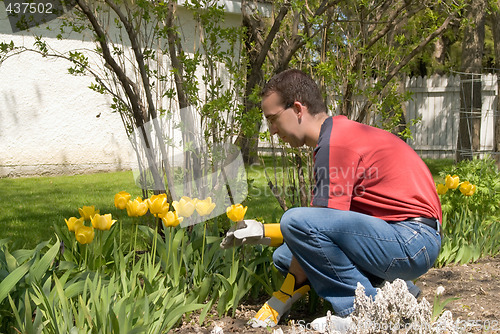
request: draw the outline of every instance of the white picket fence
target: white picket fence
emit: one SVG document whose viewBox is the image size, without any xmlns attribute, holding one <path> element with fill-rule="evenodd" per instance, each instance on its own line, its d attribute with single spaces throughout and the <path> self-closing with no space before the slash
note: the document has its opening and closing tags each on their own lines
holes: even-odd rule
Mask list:
<svg viewBox="0 0 500 334">
<path fill-rule="evenodd" d="M 460 112 L 460 76 L 437 76 L 408 78 L 406 82 L 406 89 L 413 93 L 412 99 L 406 104 L 406 120 L 421 119 L 416 125 L 410 127 L 414 138 L 408 142 L 422 157 L 439 158 L 454 158 L 456 149 Z M 493 151 L 494 135 L 494 114 L 496 109 L 497 89 L 497 75 L 489 74 L 475 77 L 482 82 L 482 99 L 480 141 L 480 153 L 487 153 Z"/>
</svg>

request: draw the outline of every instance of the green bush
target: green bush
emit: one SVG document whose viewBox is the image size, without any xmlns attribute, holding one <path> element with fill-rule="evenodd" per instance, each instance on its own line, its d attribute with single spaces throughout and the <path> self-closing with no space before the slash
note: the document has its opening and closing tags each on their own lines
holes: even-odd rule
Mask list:
<svg viewBox="0 0 500 334">
<path fill-rule="evenodd" d="M 440 267 L 450 263 L 467 263 L 471 261 L 476 261 L 480 258 L 487 255 L 494 256 L 500 252 L 500 174 L 493 158 L 488 158 L 462 161 L 451 168 L 440 173 L 446 183 L 437 185 L 443 209 L 443 220 L 442 225 L 444 234 L 442 242 L 442 249 L 435 265 Z"/>
<path fill-rule="evenodd" d="M 474 158 L 473 160 L 464 160 L 452 167 L 451 169 L 440 172 L 440 175 L 444 180 L 447 175 L 456 175 L 460 178 L 460 183 L 467 181 L 476 186 L 476 191 L 471 197 L 464 196 L 458 189 L 449 189 L 444 195 L 440 195 L 443 212 L 450 213 L 465 205 L 472 212 L 477 212 L 484 217 L 488 217 L 492 218 L 500 216 L 500 173 L 493 158 L 489 157 L 483 159 Z"/>
</svg>

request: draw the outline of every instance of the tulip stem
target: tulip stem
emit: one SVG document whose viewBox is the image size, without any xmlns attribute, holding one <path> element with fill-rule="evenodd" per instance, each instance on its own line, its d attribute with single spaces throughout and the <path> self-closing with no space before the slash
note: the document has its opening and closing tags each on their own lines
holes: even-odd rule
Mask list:
<svg viewBox="0 0 500 334">
<path fill-rule="evenodd" d="M 152 259 L 153 263 L 153 267 L 154 267 L 156 254 L 157 240 L 158 227 L 158 223 L 160 218 L 159 217 L 155 217 L 155 231 L 153 235 L 154 239 L 153 240 L 153 254 L 152 252 L 153 257 Z"/>
<path fill-rule="evenodd" d="M 169 234 L 168 241 L 167 259 L 166 266 L 167 271 L 169 267 L 170 255 L 171 251 L 172 233 L 172 227 L 168 227 Z"/>
<path fill-rule="evenodd" d="M 235 263 L 234 262 L 235 254 L 235 247 L 232 247 L 232 260 L 231 264 Z"/>
<path fill-rule="evenodd" d="M 120 219 L 120 223 L 119 238 L 119 245 L 122 245 L 122 219 Z"/>
<path fill-rule="evenodd" d="M 87 270 L 88 268 L 88 244 L 86 244 L 85 246 L 84 244 L 85 250 L 85 258 L 84 262 Z"/>
<path fill-rule="evenodd" d="M 102 240 L 102 232 L 101 230 L 99 234 L 98 232 L 99 244 L 99 258 L 101 258 L 103 259 L 103 263 L 105 263 L 105 258 L 103 253 Z M 99 266 L 100 260 L 98 263 L 98 268 L 102 267 L 101 266 L 100 264 Z"/>
<path fill-rule="evenodd" d="M 206 236 L 206 228 L 207 224 L 208 223 L 204 222 L 203 240 L 202 246 L 202 250 L 201 263 L 204 268 L 204 254 L 205 250 Z"/>
<path fill-rule="evenodd" d="M 179 262 L 177 268 L 178 268 L 177 271 L 174 276 L 176 281 L 175 281 L 176 286 L 178 285 L 180 276 L 180 269 L 182 265 L 183 259 L 182 254 L 179 254 L 178 252 L 179 258 Z M 181 239 L 180 245 L 179 249 L 182 250 L 184 249 L 183 246 L 185 240 L 183 235 Z M 188 272 L 186 271 L 185 276 L 187 279 L 187 276 Z"/>
<path fill-rule="evenodd" d="M 135 267 L 136 250 L 136 241 L 138 229 L 138 224 L 139 223 L 135 222 L 135 233 L 134 238 L 133 255 L 133 267 Z"/>
</svg>

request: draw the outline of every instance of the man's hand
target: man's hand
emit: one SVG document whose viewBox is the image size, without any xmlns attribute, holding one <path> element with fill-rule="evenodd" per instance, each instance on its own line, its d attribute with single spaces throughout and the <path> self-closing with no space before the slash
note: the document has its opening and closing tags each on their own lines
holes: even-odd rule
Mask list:
<svg viewBox="0 0 500 334">
<path fill-rule="evenodd" d="M 264 227 L 262 223 L 255 220 L 243 220 L 238 222 L 232 227 L 228 231 L 225 238 L 222 241 L 220 245 L 221 248 L 226 249 L 235 246 L 239 246 L 243 244 L 257 244 L 270 245 L 272 239 L 264 236 Z"/>
</svg>

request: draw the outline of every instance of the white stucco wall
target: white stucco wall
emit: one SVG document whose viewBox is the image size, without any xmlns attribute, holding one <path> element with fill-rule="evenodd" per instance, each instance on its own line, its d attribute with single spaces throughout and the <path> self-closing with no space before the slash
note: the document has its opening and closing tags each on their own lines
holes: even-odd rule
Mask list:
<svg viewBox="0 0 500 334">
<path fill-rule="evenodd" d="M 129 155 L 131 149 L 120 116 L 110 111 L 110 98 L 91 91 L 88 87 L 92 81 L 90 77 L 80 76 L 76 77 L 67 73 L 69 63 L 64 60 L 45 59 L 35 53 L 24 53 L 6 60 L 0 67 L 0 153 L 0 177 L 11 177 L 37 175 L 71 174 L 128 169 L 133 165 Z M 0 41 L 7 42 L 13 40 L 15 44 L 33 47 L 33 33 L 43 34 L 49 45 L 61 50 L 87 47 L 93 49 L 94 43 L 82 41 L 78 36 L 71 39 L 57 40 L 54 33 L 49 33 L 42 27 L 13 34 L 5 11 L 0 10 Z M 231 11 L 227 20 L 229 25 L 238 25 L 241 21 L 238 11 L 237 1 L 227 1 L 226 8 Z M 186 37 L 194 34 L 194 24 L 188 23 L 182 27 Z"/>
<path fill-rule="evenodd" d="M 6 61 L 0 68 L 0 153 L 0 176 L 16 176 L 78 173 L 124 169 L 129 168 L 128 148 L 129 144 L 119 115 L 111 112 L 109 105 L 109 99 L 92 91 L 88 88 L 91 81 L 89 77 L 75 77 L 67 73 L 68 63 L 64 60 L 45 59 L 35 53 L 24 53 Z M 48 39 L 56 46 L 73 47 L 80 47 L 83 42 L 72 40 L 56 41 Z M 0 36 L 0 38 L 10 37 L 16 43 L 31 43 L 31 39 L 20 36 Z"/>
</svg>

